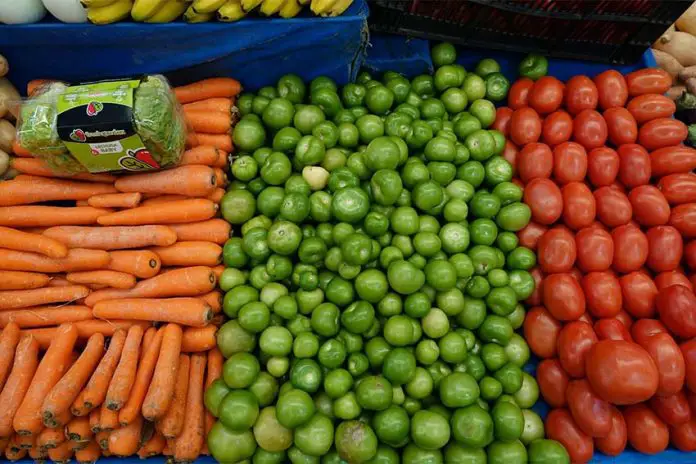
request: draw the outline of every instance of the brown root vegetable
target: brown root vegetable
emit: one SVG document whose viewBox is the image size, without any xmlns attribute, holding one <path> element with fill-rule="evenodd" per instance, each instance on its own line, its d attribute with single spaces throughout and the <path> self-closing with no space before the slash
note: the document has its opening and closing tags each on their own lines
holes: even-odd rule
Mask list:
<svg viewBox="0 0 696 464">
<path fill-rule="evenodd" d="M 659 67 L 669 73 L 673 80 L 675 82 L 679 74 L 684 68 L 677 59 L 668 53 L 657 49 L 651 49 L 652 52 Z"/>
<path fill-rule="evenodd" d="M 653 46 L 654 48 L 670 54 L 683 66 L 687 66 L 696 65 L 696 37 L 686 32 L 680 32 L 677 31 L 665 34 L 657 40 Z"/>
<path fill-rule="evenodd" d="M 678 76 L 679 80 L 683 81 L 681 82 L 686 82 L 688 79 L 696 77 L 696 65 L 693 66 L 685 67 L 680 70 Z"/>
<path fill-rule="evenodd" d="M 4 78 L 0 78 L 0 118 L 9 116 L 16 117 L 16 109 L 18 109 L 19 104 L 21 98 L 18 92 L 8 79 Z"/>
<path fill-rule="evenodd" d="M 665 93 L 665 96 L 671 99 L 671 100 L 675 100 L 679 99 L 686 90 L 686 87 L 683 85 L 676 85 L 672 87 Z"/>
<path fill-rule="evenodd" d="M 688 92 L 692 94 L 696 94 L 696 77 L 692 77 L 685 81 L 686 88 Z"/>
<path fill-rule="evenodd" d="M 9 169 L 10 163 L 10 156 L 4 151 L 0 150 L 0 177 L 4 176 L 8 169 Z"/>
<path fill-rule="evenodd" d="M 10 121 L 4 120 L 0 120 L 0 149 L 7 153 L 11 152 L 13 143 L 15 139 L 16 135 L 15 127 Z"/>
<path fill-rule="evenodd" d="M 4 56 L 0 55 L 0 77 L 2 77 L 6 76 L 9 72 L 9 64 L 7 60 Z"/>
<path fill-rule="evenodd" d="M 681 31 L 694 35 L 696 35 L 696 3 L 693 3 L 682 15 L 675 23 L 676 27 Z"/>
</svg>

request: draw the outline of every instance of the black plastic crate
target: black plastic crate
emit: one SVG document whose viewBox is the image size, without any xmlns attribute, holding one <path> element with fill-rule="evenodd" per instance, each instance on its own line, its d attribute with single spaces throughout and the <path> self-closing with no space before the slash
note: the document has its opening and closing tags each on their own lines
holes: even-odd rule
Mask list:
<svg viewBox="0 0 696 464">
<path fill-rule="evenodd" d="M 370 26 L 372 30 L 435 40 L 444 40 L 470 47 L 523 52 L 534 52 L 554 57 L 624 64 L 638 62 L 645 50 L 690 6 L 691 1 L 633 0 L 375 0 L 370 0 Z"/>
</svg>

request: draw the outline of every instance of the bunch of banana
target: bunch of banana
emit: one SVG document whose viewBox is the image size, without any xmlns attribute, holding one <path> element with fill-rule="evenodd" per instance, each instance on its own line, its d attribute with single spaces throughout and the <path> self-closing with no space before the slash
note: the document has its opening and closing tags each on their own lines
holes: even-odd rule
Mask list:
<svg viewBox="0 0 696 464">
<path fill-rule="evenodd" d="M 193 5 L 189 5 L 184 14 L 184 20 L 188 23 L 200 23 L 207 22 L 211 21 L 214 17 L 214 13 L 199 13 L 194 10 Z"/>
<path fill-rule="evenodd" d="M 242 0 L 226 0 L 224 4 L 217 10 L 217 17 L 219 21 L 226 22 L 234 22 L 239 20 L 245 17 L 247 13 L 242 6 Z"/>
<path fill-rule="evenodd" d="M 88 21 L 100 25 L 113 23 L 127 18 L 130 14 L 133 4 L 133 0 L 81 0 L 81 2 L 87 10 Z"/>
<path fill-rule="evenodd" d="M 174 21 L 183 14 L 188 6 L 187 0 L 135 0 L 131 12 L 131 17 L 136 21 L 152 23 L 166 23 Z"/>
<path fill-rule="evenodd" d="M 241 6 L 243 11 L 247 13 L 259 7 L 259 12 L 265 16 L 271 16 L 277 14 L 284 18 L 291 18 L 297 15 L 302 11 L 303 5 L 307 4 L 311 0 L 241 0 Z"/>
<path fill-rule="evenodd" d="M 349 8 L 353 1 L 354 0 L 311 0 L 311 4 L 310 9 L 314 14 L 325 17 L 333 17 L 341 15 Z"/>
</svg>

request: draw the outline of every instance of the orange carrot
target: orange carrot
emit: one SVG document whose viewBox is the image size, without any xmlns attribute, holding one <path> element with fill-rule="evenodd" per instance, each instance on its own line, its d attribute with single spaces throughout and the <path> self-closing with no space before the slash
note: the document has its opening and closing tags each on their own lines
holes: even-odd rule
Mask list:
<svg viewBox="0 0 696 464">
<path fill-rule="evenodd" d="M 68 439 L 75 441 L 88 441 L 93 437 L 93 433 L 90 427 L 89 420 L 88 416 L 74 418 L 68 423 L 65 430 L 65 434 Z"/>
<path fill-rule="evenodd" d="M 27 450 L 31 448 L 34 444 L 36 437 L 27 435 L 28 436 L 17 435 L 15 442 L 20 448 L 27 449 Z"/>
<path fill-rule="evenodd" d="M 185 412 L 186 400 L 188 385 L 190 362 L 189 356 L 183 354 L 179 356 L 177 376 L 171 404 L 162 418 L 158 422 L 159 429 L 165 438 L 175 438 L 182 432 Z"/>
<path fill-rule="evenodd" d="M 89 442 L 87 441 L 81 441 L 69 440 L 70 445 L 73 452 L 79 451 L 87 446 Z"/>
<path fill-rule="evenodd" d="M 216 335 L 217 329 L 214 325 L 201 328 L 194 328 L 190 327 L 185 329 L 183 335 L 181 351 L 186 353 L 197 352 L 202 352 L 210 350 L 216 346 Z"/>
<path fill-rule="evenodd" d="M 0 455 L 3 455 L 6 448 L 9 443 L 10 439 L 9 437 L 0 437 Z"/>
<path fill-rule="evenodd" d="M 129 193 L 115 193 L 96 195 L 92 196 L 87 200 L 90 207 L 91 206 L 101 208 L 133 208 L 139 205 L 143 195 L 138 192 L 131 192 Z"/>
<path fill-rule="evenodd" d="M 74 453 L 71 441 L 65 441 L 54 448 L 48 450 L 48 455 L 49 459 L 55 463 L 68 463 L 73 455 Z"/>
<path fill-rule="evenodd" d="M 0 290 L 7 290 L 30 289 L 40 288 L 46 286 L 51 281 L 50 277 L 44 274 L 30 272 L 12 271 L 0 271 Z"/>
<path fill-rule="evenodd" d="M 40 159 L 28 157 L 21 158 L 15 158 L 12 162 L 12 167 L 21 173 L 33 176 L 53 178 L 59 178 L 84 181 L 93 182 L 113 184 L 117 178 L 111 175 L 102 173 L 98 174 L 85 173 L 69 174 L 55 172 Z M 31 154 L 26 155 L 31 157 Z"/>
<path fill-rule="evenodd" d="M 67 247 L 54 239 L 35 234 L 28 233 L 5 227 L 0 227 L 0 247 L 10 249 L 21 251 L 38 253 L 53 258 L 65 258 L 68 253 Z"/>
<path fill-rule="evenodd" d="M 31 159 L 33 155 L 32 156 L 31 152 L 21 146 L 21 145 L 18 138 L 14 138 L 16 139 L 13 141 L 11 150 L 13 154 L 17 157 L 23 158 L 27 158 Z"/>
<path fill-rule="evenodd" d="M 86 447 L 82 449 L 75 452 L 75 458 L 79 464 L 95 464 L 101 456 L 101 450 L 98 444 L 95 440 L 90 440 Z"/>
<path fill-rule="evenodd" d="M 65 410 L 58 415 L 54 417 L 54 425 L 56 426 L 50 428 L 55 428 L 63 431 L 64 427 L 74 418 L 69 410 Z"/>
<path fill-rule="evenodd" d="M 181 165 L 198 165 L 213 166 L 218 162 L 221 152 L 219 149 L 211 146 L 199 146 L 185 151 L 180 162 Z"/>
<path fill-rule="evenodd" d="M 138 248 L 149 246 L 167 246 L 176 242 L 177 236 L 173 230 L 166 226 L 151 226 L 96 227 L 64 226 L 52 227 L 44 231 L 43 235 L 66 245 L 71 248 L 77 248 L 111 250 Z"/>
<path fill-rule="evenodd" d="M 217 347 L 207 352 L 207 368 L 206 375 L 205 388 L 207 388 L 216 380 L 222 377 L 224 359 L 220 351 Z"/>
<path fill-rule="evenodd" d="M 127 250 L 125 251 L 113 251 L 109 253 L 111 259 L 109 263 L 103 267 L 109 270 L 123 272 L 134 275 L 139 278 L 149 278 L 158 274 L 161 267 L 161 262 L 158 255 L 152 251 L 144 250 L 139 250 L 133 251 Z M 0 263 L 0 268 L 3 266 Z"/>
<path fill-rule="evenodd" d="M 73 283 L 68 281 L 65 277 L 65 275 L 60 274 L 56 274 L 51 277 L 50 283 L 49 281 L 48 287 L 63 287 L 75 285 Z"/>
<path fill-rule="evenodd" d="M 6 327 L 10 324 L 14 324 L 23 329 L 52 326 L 72 322 L 85 321 L 93 318 L 90 308 L 86 306 L 72 305 L 65 306 L 48 306 L 23 308 L 15 311 L 0 311 L 0 327 Z"/>
<path fill-rule="evenodd" d="M 128 331 L 120 359 L 108 388 L 104 404 L 111 410 L 120 410 L 127 400 L 134 382 L 137 369 L 137 363 L 139 356 L 141 342 L 143 334 L 143 329 L 138 326 L 132 326 Z"/>
<path fill-rule="evenodd" d="M 13 420 L 13 428 L 21 435 L 32 435 L 40 432 L 42 425 L 41 406 L 45 397 L 60 379 L 67 369 L 78 334 L 74 324 L 64 324 L 59 327 L 55 337 L 41 361 L 29 388 Z"/>
<path fill-rule="evenodd" d="M 96 285 L 121 289 L 128 289 L 134 287 L 136 283 L 135 277 L 129 274 L 116 271 L 104 270 L 99 271 L 89 271 L 72 273 L 68 273 L 66 276 L 67 280 L 75 284 Z"/>
<path fill-rule="evenodd" d="M 140 459 L 144 459 L 161 454 L 165 446 L 166 441 L 162 434 L 158 431 L 154 431 L 150 439 L 143 444 L 138 451 L 138 455 Z"/>
<path fill-rule="evenodd" d="M 85 340 L 96 333 L 100 333 L 106 337 L 111 336 L 119 329 L 127 330 L 134 326 L 138 326 L 144 331 L 152 324 L 145 322 L 130 320 L 121 320 L 113 319 L 106 321 L 93 319 L 71 323 L 78 329 L 78 339 Z M 40 328 L 23 330 L 21 333 L 34 336 L 42 349 L 47 349 L 50 345 L 52 340 L 55 336 L 58 329 L 54 327 Z"/>
<path fill-rule="evenodd" d="M 39 346 L 32 336 L 25 336 L 20 341 L 16 349 L 13 366 L 9 376 L 0 396 L 0 404 L 2 404 L 2 408 L 0 408 L 0 437 L 9 437 L 13 432 L 12 424 L 16 413 L 19 408 L 32 381 L 33 377 L 38 365 Z"/>
<path fill-rule="evenodd" d="M 99 433 L 101 430 L 101 421 L 100 423 L 101 415 L 101 407 L 97 407 L 90 412 L 88 417 L 89 419 L 90 430 L 95 434 Z"/>
<path fill-rule="evenodd" d="M 181 327 L 176 324 L 168 324 L 163 330 L 163 335 L 161 347 L 152 378 L 143 401 L 142 408 L 142 415 L 148 420 L 152 421 L 161 419 L 165 414 L 172 401 L 177 377 L 183 332 Z"/>
<path fill-rule="evenodd" d="M 34 445 L 28 451 L 28 456 L 33 459 L 35 463 L 41 463 L 45 462 L 48 457 L 48 449 L 44 448 Z"/>
<path fill-rule="evenodd" d="M 95 334 L 90 337 L 86 346 L 79 358 L 68 371 L 53 388 L 43 402 L 42 409 L 42 414 L 44 425 L 48 427 L 55 427 L 55 417 L 64 412 L 69 410 L 71 405 L 89 379 L 90 375 L 101 359 L 104 351 L 104 336 L 101 334 Z"/>
<path fill-rule="evenodd" d="M 88 200 L 78 200 L 75 202 L 75 206 L 81 207 L 90 206 Z"/>
<path fill-rule="evenodd" d="M 112 213 L 101 217 L 97 221 L 100 225 L 107 226 L 133 226 L 149 224 L 166 224 L 187 223 L 207 220 L 214 216 L 219 208 L 216 203 L 206 199 L 188 199 L 153 205 L 148 205 Z"/>
<path fill-rule="evenodd" d="M 219 156 L 213 167 L 225 168 L 228 166 L 229 162 L 228 157 L 229 159 L 229 154 L 221 150 L 219 150 Z"/>
<path fill-rule="evenodd" d="M 37 90 L 41 87 L 47 84 L 53 83 L 58 81 L 51 79 L 35 79 L 27 82 L 27 95 L 30 96 Z"/>
<path fill-rule="evenodd" d="M 109 451 L 115 455 L 120 456 L 129 456 L 134 454 L 138 451 L 140 444 L 141 433 L 143 425 L 143 421 L 142 417 L 138 415 L 129 425 L 116 430 L 109 435 L 108 444 Z"/>
<path fill-rule="evenodd" d="M 0 207 L 0 226 L 19 227 L 48 227 L 60 225 L 87 225 L 96 223 L 98 217 L 111 213 L 111 210 L 88 207 L 64 207 L 42 206 L 11 206 L 7 207 Z M 0 186 L 6 183 L 2 182 Z"/>
<path fill-rule="evenodd" d="M 5 455 L 8 460 L 12 461 L 16 461 L 21 459 L 25 457 L 27 453 L 27 449 L 21 448 L 17 442 L 18 438 L 17 434 L 14 434 L 10 440 L 5 450 Z"/>
<path fill-rule="evenodd" d="M 177 240 L 181 242 L 188 241 L 199 241 L 212 242 L 222 246 L 229 238 L 231 233 L 231 225 L 223 219 L 214 218 L 204 221 L 185 224 L 173 224 L 169 226 L 174 230 L 177 236 Z"/>
<path fill-rule="evenodd" d="M 100 431 L 95 434 L 95 441 L 98 443 L 103 455 L 104 455 L 105 450 L 108 450 L 108 445 L 109 439 L 111 432 L 105 431 Z"/>
<path fill-rule="evenodd" d="M 197 133 L 214 134 L 228 134 L 231 128 L 232 119 L 230 113 L 214 112 L 199 110 L 188 110 L 185 113 L 187 123 L 191 129 Z"/>
<path fill-rule="evenodd" d="M 184 104 L 212 98 L 227 97 L 236 97 L 242 90 L 241 85 L 237 80 L 225 77 L 217 77 L 215 78 L 210 78 L 199 81 L 183 86 L 175 87 L 174 92 L 176 97 L 180 103 Z"/>
<path fill-rule="evenodd" d="M 213 98 L 195 101 L 183 105 L 184 111 L 201 111 L 220 112 L 229 114 L 232 110 L 232 98 L 219 97 Z"/>
<path fill-rule="evenodd" d="M 234 152 L 233 151 L 232 137 L 227 134 L 218 134 L 190 133 L 187 135 L 186 146 L 190 148 L 201 146 L 213 146 L 228 153 Z"/>
<path fill-rule="evenodd" d="M 211 267 L 218 280 L 219 281 L 223 272 L 224 272 L 225 268 L 225 266 L 221 264 L 219 265 Z"/>
<path fill-rule="evenodd" d="M 134 320 L 168 322 L 197 327 L 202 327 L 209 323 L 213 315 L 211 308 L 204 302 L 196 298 L 143 299 L 126 299 L 102 301 L 94 305 L 93 310 L 94 317 L 105 319 L 120 317 Z"/>
<path fill-rule="evenodd" d="M 184 425 L 182 432 L 175 441 L 173 450 L 174 458 L 178 461 L 182 461 L 186 460 L 191 461 L 195 460 L 199 455 L 204 442 L 204 410 L 202 398 L 206 363 L 206 355 L 201 353 L 191 354 L 189 384 L 187 394 L 186 407 Z"/>
<path fill-rule="evenodd" d="M 222 249 L 218 244 L 202 241 L 183 241 L 167 247 L 155 247 L 151 248 L 160 258 L 163 266 L 216 266 L 222 262 Z"/>
<path fill-rule="evenodd" d="M 139 282 L 130 290 L 106 289 L 94 292 L 87 297 L 86 302 L 88 306 L 93 306 L 100 301 L 113 300 L 124 298 L 163 298 L 181 296 L 195 296 L 204 294 L 214 289 L 217 281 L 210 268 L 203 266 L 197 266 L 178 269 Z"/>
<path fill-rule="evenodd" d="M 1 392 L 10 374 L 12 367 L 16 350 L 20 340 L 20 326 L 13 322 L 4 325 L 4 329 L 0 335 L 0 390 Z"/>
<path fill-rule="evenodd" d="M 0 269 L 20 271 L 28 271 L 48 273 L 54 273 L 76 271 L 84 271 L 105 268 L 109 263 L 111 258 L 108 252 L 100 250 L 74 249 L 69 250 L 68 255 L 64 258 L 58 259 L 54 259 L 32 253 L 4 249 L 0 249 Z"/>
<path fill-rule="evenodd" d="M 100 419 L 100 430 L 109 432 L 115 430 L 119 427 L 118 418 L 119 412 L 112 410 L 107 407 L 106 403 L 101 404 Z"/>
<path fill-rule="evenodd" d="M 157 328 L 153 326 L 148 328 L 144 333 L 142 341 L 139 362 L 139 364 L 142 360 L 149 347 L 155 338 L 158 332 Z"/>
<path fill-rule="evenodd" d="M 206 166 L 196 165 L 192 166 L 181 166 L 173 169 L 152 173 L 123 176 L 116 181 L 115 188 L 122 192 L 132 192 L 185 195 L 192 197 L 204 197 L 210 194 L 216 185 L 213 168 Z"/>
<path fill-rule="evenodd" d="M 221 202 L 222 198 L 226 192 L 223 188 L 216 188 L 211 195 L 206 198 L 217 204 Z"/>
<path fill-rule="evenodd" d="M 216 179 L 216 186 L 219 188 L 225 187 L 227 185 L 228 181 L 227 176 L 224 171 L 220 168 L 216 167 L 217 168 L 214 168 Z"/>
<path fill-rule="evenodd" d="M 29 180 L 17 180 L 7 181 L 0 184 L 0 206 L 11 206 L 58 200 L 86 200 L 93 195 L 118 192 L 112 185 L 95 183 L 84 183 L 67 180 L 51 179 L 40 177 L 33 177 Z"/>
<path fill-rule="evenodd" d="M 68 302 L 74 301 L 87 296 L 91 291 L 83 286 L 75 285 L 67 287 L 50 287 L 28 290 L 20 290 L 0 291 L 0 310 L 23 308 L 45 304 Z"/>
<path fill-rule="evenodd" d="M 182 195 L 178 195 L 168 194 L 166 195 L 162 195 L 147 199 L 141 203 L 141 206 L 148 206 L 178 201 L 189 199 L 189 197 Z"/>
<path fill-rule="evenodd" d="M 44 428 L 36 437 L 35 445 L 39 447 L 48 449 L 53 448 L 62 443 L 66 440 L 65 434 L 63 430 L 48 428 Z"/>
<path fill-rule="evenodd" d="M 121 426 L 126 426 L 133 422 L 140 415 L 142 406 L 149 386 L 152 380 L 158 358 L 160 354 L 164 336 L 164 329 L 159 329 L 154 337 L 147 347 L 143 346 L 143 354 L 138 367 L 134 383 L 127 401 L 124 406 L 118 413 L 118 421 Z"/>
</svg>

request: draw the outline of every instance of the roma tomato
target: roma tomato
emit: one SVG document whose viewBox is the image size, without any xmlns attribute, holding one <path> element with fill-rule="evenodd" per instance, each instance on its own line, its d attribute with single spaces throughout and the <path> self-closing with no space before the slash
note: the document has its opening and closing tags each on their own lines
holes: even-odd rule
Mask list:
<svg viewBox="0 0 696 464">
<path fill-rule="evenodd" d="M 657 226 L 649 229 L 646 234 L 649 245 L 648 257 L 646 263 L 649 268 L 656 272 L 671 271 L 678 267 L 683 255 L 683 241 L 681 235 L 677 229 L 671 226 Z"/>
<path fill-rule="evenodd" d="M 575 115 L 586 109 L 594 110 L 597 106 L 599 97 L 597 87 L 593 81 L 588 77 L 584 75 L 576 75 L 566 82 L 565 106 L 570 113 Z"/>
<path fill-rule="evenodd" d="M 570 228 L 575 230 L 590 226 L 595 219 L 596 213 L 596 204 L 595 199 L 587 185 L 581 182 L 570 182 L 563 187 L 561 191 L 563 198 L 563 212 L 562 216 L 565 224 Z"/>
<path fill-rule="evenodd" d="M 518 167 L 518 163 L 517 158 L 518 160 L 519 151 L 517 147 L 513 143 L 506 139 L 505 145 L 502 156 L 505 160 L 509 162 L 512 167 L 513 175 L 516 175 Z"/>
<path fill-rule="evenodd" d="M 628 89 L 626 81 L 621 73 L 615 70 L 608 70 L 596 76 L 593 80 L 597 87 L 598 91 L 598 99 L 599 107 L 604 110 L 615 107 L 624 107 L 628 97 Z"/>
<path fill-rule="evenodd" d="M 652 175 L 659 177 L 670 174 L 681 173 L 688 173 L 696 168 L 696 150 L 692 148 L 681 145 L 676 146 L 661 148 L 650 153 L 650 160 Z"/>
<path fill-rule="evenodd" d="M 549 274 L 544 280 L 542 291 L 542 300 L 546 308 L 557 320 L 564 321 L 570 321 L 577 320 L 585 312 L 586 302 L 581 286 L 575 278 L 568 273 Z"/>
<path fill-rule="evenodd" d="M 538 364 L 536 371 L 536 377 L 541 394 L 547 404 L 553 408 L 562 407 L 566 405 L 566 391 L 569 381 L 568 376 L 562 367 L 558 359 L 545 359 Z"/>
<path fill-rule="evenodd" d="M 508 97 L 508 106 L 514 110 L 528 106 L 529 94 L 534 85 L 534 81 L 528 78 L 520 78 L 512 84 L 509 90 Z"/>
<path fill-rule="evenodd" d="M 538 223 L 532 221 L 517 233 L 519 241 L 519 245 L 531 249 L 532 251 L 536 251 L 539 239 L 545 234 L 548 229 L 547 227 Z"/>
<path fill-rule="evenodd" d="M 669 443 L 669 431 L 667 425 L 649 408 L 643 404 L 637 404 L 628 407 L 623 411 L 624 419 L 626 423 L 628 440 L 632 447 L 641 453 L 648 454 L 656 454 L 665 450 Z"/>
<path fill-rule="evenodd" d="M 551 411 L 547 416 L 545 423 L 545 429 L 547 438 L 560 442 L 568 452 L 571 462 L 575 464 L 580 464 L 589 462 L 592 458 L 594 451 L 594 447 L 592 439 L 580 429 L 573 419 L 569 411 L 563 408 L 559 408 Z"/>
<path fill-rule="evenodd" d="M 680 173 L 673 174 L 663 177 L 659 180 L 658 186 L 669 203 L 673 205 L 696 202 L 696 174 L 692 173 Z"/>
<path fill-rule="evenodd" d="M 544 76 L 537 80 L 529 93 L 528 104 L 540 114 L 547 114 L 556 111 L 561 105 L 563 101 L 564 91 L 564 84 L 556 78 L 551 76 Z"/>
<path fill-rule="evenodd" d="M 692 240 L 687 244 L 685 248 L 684 253 L 686 260 L 686 262 L 690 269 L 696 270 L 696 240 Z"/>
<path fill-rule="evenodd" d="M 633 320 L 630 314 L 624 310 L 623 310 L 614 318 L 619 321 L 630 331 L 633 324 Z"/>
<path fill-rule="evenodd" d="M 638 227 L 628 224 L 615 228 L 611 233 L 614 244 L 614 251 L 613 268 L 617 271 L 623 273 L 627 273 L 640 270 L 647 259 L 648 253 L 648 240 L 644 233 Z"/>
<path fill-rule="evenodd" d="M 562 366 L 569 376 L 575 378 L 581 378 L 585 376 L 586 370 L 586 358 L 591 349 L 598 341 L 591 325 L 585 322 L 577 321 L 566 324 L 562 329 L 558 336 L 558 350 L 559 360 Z"/>
<path fill-rule="evenodd" d="M 550 146 L 554 146 L 567 141 L 571 139 L 573 127 L 573 121 L 571 116 L 565 111 L 559 110 L 547 115 L 543 122 L 542 129 L 542 140 Z"/>
<path fill-rule="evenodd" d="M 689 398 L 690 404 L 694 409 L 696 406 L 696 339 L 692 339 L 680 345 L 680 349 L 685 360 L 686 372 L 686 376 L 685 380 L 687 386 L 690 391 Z"/>
<path fill-rule="evenodd" d="M 676 448 L 684 452 L 691 452 L 696 451 L 696 420 L 693 419 L 685 423 L 679 425 L 670 429 L 670 436 L 671 442 L 674 446 Z"/>
<path fill-rule="evenodd" d="M 575 239 L 577 254 L 577 260 L 579 268 L 585 272 L 600 271 L 604 271 L 610 268 L 613 259 L 614 247 L 613 241 L 610 234 L 605 230 L 595 227 L 589 227 L 581 229 L 576 235 Z"/>
<path fill-rule="evenodd" d="M 557 221 L 561 216 L 563 208 L 563 200 L 561 192 L 556 183 L 546 178 L 535 178 L 525 186 L 524 192 L 524 201 L 530 208 L 532 216 L 532 220 L 540 224 L 546 225 L 550 225 Z"/>
<path fill-rule="evenodd" d="M 622 289 L 623 305 L 624 309 L 632 316 L 638 318 L 649 318 L 655 315 L 655 300 L 658 290 L 654 282 L 649 276 L 642 272 L 636 271 L 622 276 L 619 280 Z"/>
<path fill-rule="evenodd" d="M 617 107 L 606 110 L 602 115 L 606 123 L 608 131 L 608 137 L 611 143 L 616 146 L 629 143 L 635 143 L 638 135 L 638 126 L 632 114 L 626 109 Z"/>
<path fill-rule="evenodd" d="M 633 188 L 628 196 L 630 202 L 633 207 L 633 216 L 636 221 L 642 225 L 648 227 L 666 224 L 670 218 L 670 206 L 663 194 L 658 188 L 652 185 L 643 185 Z"/>
<path fill-rule="evenodd" d="M 525 302 L 528 305 L 538 305 L 542 303 L 542 292 L 543 286 L 544 274 L 539 266 L 536 266 L 530 270 L 530 275 L 534 278 L 535 282 L 535 286 L 534 290 L 530 296 Z"/>
<path fill-rule="evenodd" d="M 651 161 L 650 156 L 646 150 L 641 146 L 636 144 L 628 144 L 620 146 L 617 152 L 620 160 L 618 176 L 619 181 L 629 189 L 641 185 L 648 184 L 651 176 Z"/>
<path fill-rule="evenodd" d="M 530 309 L 525 318 L 523 326 L 524 337 L 533 353 L 540 358 L 552 358 L 556 354 L 558 336 L 561 330 L 561 325 L 543 306 L 537 306 Z"/>
<path fill-rule="evenodd" d="M 656 393 L 658 385 L 658 371 L 650 355 L 636 343 L 616 340 L 604 340 L 593 344 L 586 357 L 585 364 L 587 377 L 594 391 L 604 400 L 617 405 L 627 405 L 639 403 L 647 400 Z M 559 334 L 559 341 L 563 334 Z"/>
<path fill-rule="evenodd" d="M 627 86 L 629 95 L 633 97 L 646 94 L 664 94 L 672 85 L 672 77 L 665 71 L 659 68 L 645 68 L 627 74 L 625 79 Z"/>
<path fill-rule="evenodd" d="M 651 336 L 645 337 L 641 337 L 636 340 L 649 354 L 653 360 L 658 370 L 658 388 L 656 392 L 656 396 L 671 396 L 681 391 L 684 385 L 685 377 L 685 362 L 682 354 L 678 346 L 670 334 L 666 333 L 658 333 Z"/>
<path fill-rule="evenodd" d="M 679 144 L 686 139 L 688 132 L 687 126 L 682 122 L 676 119 L 670 118 L 659 118 L 650 121 L 642 125 L 638 133 L 638 140 L 640 144 L 650 151 Z"/>
<path fill-rule="evenodd" d="M 533 179 L 538 178 L 549 178 L 553 170 L 553 153 L 548 145 L 541 143 L 529 143 L 523 147 L 518 156 L 517 161 L 517 166 L 520 179 L 526 184 Z"/>
<path fill-rule="evenodd" d="M 556 273 L 569 272 L 574 265 L 576 257 L 576 244 L 573 234 L 566 230 L 561 228 L 555 228 L 546 232 L 539 240 L 537 246 L 537 256 L 540 267 L 546 273 Z"/>
<path fill-rule="evenodd" d="M 692 285 L 692 288 L 696 288 L 696 273 L 689 275 L 689 279 Z"/>
<path fill-rule="evenodd" d="M 584 180 L 587 172 L 588 161 L 586 152 L 582 145 L 572 142 L 565 142 L 556 146 L 553 151 L 554 161 L 553 176 L 562 185 L 572 182 L 579 182 Z"/>
<path fill-rule="evenodd" d="M 507 137 L 509 133 L 509 126 L 513 110 L 508 107 L 499 107 L 496 111 L 496 117 L 494 122 L 491 127 L 491 129 L 497 130 Z"/>
<path fill-rule="evenodd" d="M 604 454 L 610 456 L 617 456 L 623 452 L 627 443 L 627 433 L 626 424 L 622 414 L 614 405 L 611 406 L 612 418 L 612 425 L 609 434 L 604 437 L 595 438 L 594 443 L 597 449 Z"/>
<path fill-rule="evenodd" d="M 648 338 L 661 333 L 668 333 L 667 329 L 659 320 L 653 319 L 640 319 L 633 324 L 631 331 L 633 338 L 638 344 L 642 345 L 646 342 Z"/>
<path fill-rule="evenodd" d="M 685 204 L 679 205 L 672 209 L 671 215 L 669 221 L 670 225 L 674 226 L 683 236 L 691 238 L 696 237 L 696 203 Z"/>
<path fill-rule="evenodd" d="M 600 147 L 604 145 L 608 136 L 608 130 L 607 125 L 603 117 L 596 110 L 582 110 L 575 118 L 573 125 L 573 133 L 574 139 L 588 150 Z"/>
<path fill-rule="evenodd" d="M 696 296 L 693 291 L 681 285 L 674 285 L 662 289 L 658 294 L 656 300 L 656 305 L 660 319 L 669 329 L 674 334 L 685 339 L 696 337 Z"/>
<path fill-rule="evenodd" d="M 610 318 L 606 319 L 600 319 L 594 323 L 593 328 L 597 336 L 598 340 L 616 340 L 633 341 L 631 336 L 627 328 L 622 322 L 615 318 Z"/>
<path fill-rule="evenodd" d="M 580 429 L 585 433 L 593 437 L 601 437 L 606 436 L 610 432 L 612 424 L 611 415 L 611 405 L 597 396 L 585 378 L 581 380 L 574 380 L 569 382 L 566 392 L 568 407 L 574 420 Z"/>
<path fill-rule="evenodd" d="M 608 318 L 616 316 L 621 310 L 622 306 L 622 296 L 621 287 L 619 281 L 613 273 L 608 271 L 601 272 L 591 272 L 585 275 L 582 282 L 582 287 L 585 294 L 587 310 L 595 317 L 600 318 Z"/>
<path fill-rule="evenodd" d="M 599 147 L 590 151 L 588 155 L 588 168 L 587 173 L 589 180 L 595 187 L 599 187 L 611 185 L 616 179 L 619 171 L 620 164 L 620 160 L 617 152 L 609 147 Z"/>
<path fill-rule="evenodd" d="M 679 270 L 670 271 L 662 272 L 656 275 L 654 279 L 655 284 L 657 288 L 658 292 L 665 288 L 675 285 L 681 285 L 689 289 L 689 290 L 693 290 L 693 286 L 690 280 Z"/>
<path fill-rule="evenodd" d="M 630 100 L 627 106 L 627 110 L 631 113 L 638 124 L 642 124 L 654 119 L 671 117 L 676 110 L 676 105 L 674 101 L 664 95 L 658 94 L 645 94 L 636 97 Z"/>
<path fill-rule="evenodd" d="M 655 395 L 650 401 L 650 407 L 658 416 L 662 420 L 670 426 L 675 426 L 686 423 L 691 420 L 691 410 L 686 395 L 682 390 L 673 395 L 665 397 Z"/>
<path fill-rule="evenodd" d="M 597 216 L 601 223 L 610 228 L 616 227 L 626 224 L 631 220 L 633 213 L 633 209 L 628 197 L 616 188 L 603 186 L 593 192 L 596 202 Z"/>
<path fill-rule="evenodd" d="M 524 107 L 515 110 L 511 116 L 510 127 L 510 138 L 516 145 L 520 146 L 537 142 L 541 134 L 542 123 L 538 113 L 533 109 L 528 107 Z"/>
</svg>

